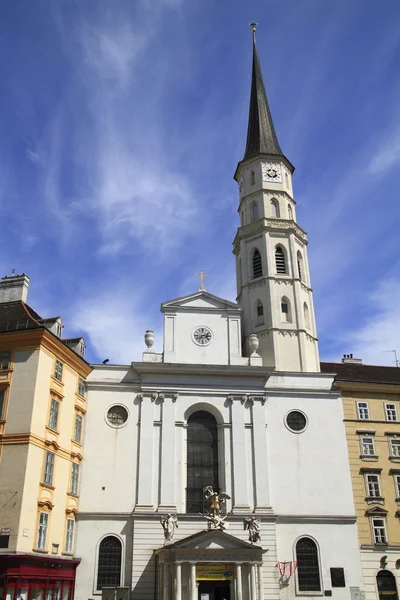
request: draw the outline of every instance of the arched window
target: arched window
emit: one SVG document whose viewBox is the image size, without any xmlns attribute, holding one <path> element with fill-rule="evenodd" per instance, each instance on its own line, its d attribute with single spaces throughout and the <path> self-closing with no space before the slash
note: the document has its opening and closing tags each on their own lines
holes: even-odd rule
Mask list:
<svg viewBox="0 0 400 600">
<path fill-rule="evenodd" d="M 298 562 L 297 576 L 298 580 L 298 590 L 301 592 L 317 592 L 321 591 L 321 584 L 319 564 L 318 553 L 318 549 L 316 544 L 311 538 L 301 538 L 296 545 L 296 558 Z"/>
<path fill-rule="evenodd" d="M 97 589 L 99 590 L 105 587 L 119 587 L 121 583 L 121 574 L 122 546 L 121 542 L 116 536 L 108 536 L 102 540 L 99 547 L 97 580 Z"/>
<path fill-rule="evenodd" d="M 207 486 L 212 486 L 214 490 L 219 490 L 218 467 L 218 436 L 217 423 L 214 417 L 209 413 L 205 411 L 197 411 L 190 416 L 188 420 L 187 437 L 187 479 L 186 502 L 186 512 L 196 514 L 205 512 L 203 489 Z"/>
<path fill-rule="evenodd" d="M 244 211 L 241 211 L 241 224 L 243 227 L 244 223 Z"/>
<path fill-rule="evenodd" d="M 255 183 L 255 173 L 253 169 L 250 174 L 250 185 L 254 185 Z"/>
<path fill-rule="evenodd" d="M 262 302 L 259 300 L 257 300 L 256 305 L 256 325 L 259 325 L 263 323 L 264 321 L 264 311 Z"/>
<path fill-rule="evenodd" d="M 300 251 L 298 251 L 297 254 L 297 259 L 298 275 L 300 279 L 300 280 L 304 280 L 304 278 L 303 259 Z"/>
<path fill-rule="evenodd" d="M 253 255 L 252 263 L 253 269 L 253 278 L 255 278 L 259 277 L 263 275 L 261 254 L 258 249 L 255 249 Z"/>
<path fill-rule="evenodd" d="M 290 302 L 287 297 L 283 296 L 281 300 L 281 317 L 282 321 L 288 322 L 292 322 L 291 307 Z"/>
<path fill-rule="evenodd" d="M 277 246 L 275 251 L 275 255 L 276 271 L 279 274 L 284 274 L 287 272 L 286 269 L 286 264 L 285 255 L 284 251 L 281 246 Z"/>
<path fill-rule="evenodd" d="M 392 572 L 388 570 L 382 570 L 378 572 L 376 577 L 377 581 L 377 586 L 378 590 L 379 600 L 384 600 L 388 599 L 388 597 L 392 600 L 397 600 L 398 598 L 396 582 L 395 578 Z"/>
<path fill-rule="evenodd" d="M 258 219 L 259 217 L 258 203 L 257 202 L 253 202 L 251 206 L 251 220 L 253 221 Z"/>
<path fill-rule="evenodd" d="M 286 172 L 285 175 L 286 186 L 289 187 L 289 182 L 288 175 Z"/>
<path fill-rule="evenodd" d="M 288 218 L 291 220 L 293 220 L 293 213 L 292 208 L 289 204 L 288 207 Z"/>
<path fill-rule="evenodd" d="M 303 309 L 304 313 L 304 320 L 305 326 L 306 328 L 310 329 L 310 321 L 309 310 L 307 305 L 304 301 Z"/>
<path fill-rule="evenodd" d="M 278 201 L 276 199 L 272 199 L 271 202 L 271 213 L 272 217 L 280 217 L 280 210 Z"/>
</svg>

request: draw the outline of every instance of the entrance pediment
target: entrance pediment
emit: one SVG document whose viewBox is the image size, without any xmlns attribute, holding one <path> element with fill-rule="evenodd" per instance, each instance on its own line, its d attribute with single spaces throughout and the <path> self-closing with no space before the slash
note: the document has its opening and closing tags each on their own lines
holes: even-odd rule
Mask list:
<svg viewBox="0 0 400 600">
<path fill-rule="evenodd" d="M 178 541 L 168 548 L 175 548 L 208 549 L 222 549 L 220 550 L 234 549 L 238 550 L 243 549 L 251 549 L 260 548 L 222 531 L 217 530 L 213 531 L 202 531 Z"/>
<path fill-rule="evenodd" d="M 262 562 L 262 556 L 266 551 L 262 547 L 251 544 L 236 537 L 221 531 L 201 531 L 155 551 L 161 561 L 176 562 L 186 561 L 203 562 Z"/>
</svg>

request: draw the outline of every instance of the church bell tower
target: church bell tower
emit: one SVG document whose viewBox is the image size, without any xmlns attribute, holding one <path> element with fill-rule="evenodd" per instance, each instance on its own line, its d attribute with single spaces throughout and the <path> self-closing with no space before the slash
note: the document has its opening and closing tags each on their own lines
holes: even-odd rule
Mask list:
<svg viewBox="0 0 400 600">
<path fill-rule="evenodd" d="M 312 293 L 307 255 L 307 234 L 296 222 L 296 203 L 293 196 L 292 179 L 294 167 L 283 154 L 278 141 L 271 115 L 265 90 L 256 46 L 255 31 L 253 26 L 253 56 L 250 104 L 246 147 L 243 159 L 239 162 L 234 176 L 239 188 L 239 208 L 240 224 L 232 246 L 236 259 L 237 285 L 237 302 L 243 309 L 243 324 L 244 346 L 248 350 L 248 336 L 257 333 L 260 343 L 258 353 L 262 356 L 264 366 L 269 366 L 279 371 L 320 372 L 319 357 Z"/>
</svg>

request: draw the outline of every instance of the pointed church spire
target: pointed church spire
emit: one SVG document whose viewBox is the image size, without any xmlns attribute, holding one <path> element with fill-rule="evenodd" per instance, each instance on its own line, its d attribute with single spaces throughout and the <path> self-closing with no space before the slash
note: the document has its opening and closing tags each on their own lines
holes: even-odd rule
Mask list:
<svg viewBox="0 0 400 600">
<path fill-rule="evenodd" d="M 282 155 L 282 151 L 279 144 L 272 119 L 265 90 L 255 39 L 256 25 L 253 21 L 250 25 L 252 27 L 253 41 L 253 54 L 252 77 L 248 127 L 246 148 L 243 160 L 250 158 L 258 154 Z"/>
</svg>

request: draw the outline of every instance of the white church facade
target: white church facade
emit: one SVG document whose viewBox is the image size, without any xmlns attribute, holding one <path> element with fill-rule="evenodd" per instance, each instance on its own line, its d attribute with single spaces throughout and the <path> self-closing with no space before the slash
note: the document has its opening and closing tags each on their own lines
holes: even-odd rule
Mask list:
<svg viewBox="0 0 400 600">
<path fill-rule="evenodd" d="M 142 361 L 124 365 L 95 365 L 88 379 L 86 428 L 75 555 L 82 559 L 77 572 L 76 600 L 100 597 L 127 598 L 134 600 L 254 600 L 322 596 L 358 600 L 364 595 L 341 398 L 332 384 L 335 376 L 320 372 L 316 329 L 307 257 L 307 236 L 297 223 L 292 187 L 293 167 L 280 149 L 269 110 L 254 39 L 252 84 L 246 152 L 234 175 L 238 183 L 240 224 L 234 242 L 238 291 L 237 305 L 203 290 L 162 304 L 164 324 L 163 353 L 153 352 L 153 335 L 149 329 Z"/>
</svg>

